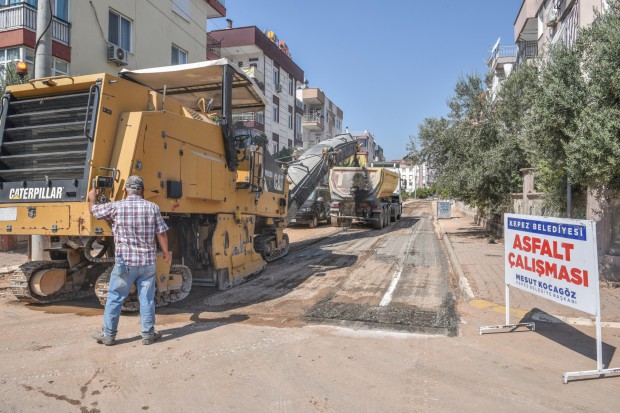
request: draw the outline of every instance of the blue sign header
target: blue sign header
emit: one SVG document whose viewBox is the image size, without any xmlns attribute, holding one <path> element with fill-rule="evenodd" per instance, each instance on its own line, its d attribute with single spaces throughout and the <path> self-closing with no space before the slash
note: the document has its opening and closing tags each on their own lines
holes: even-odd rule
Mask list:
<svg viewBox="0 0 620 413">
<path fill-rule="evenodd" d="M 586 240 L 586 227 L 583 225 L 579 225 L 533 220 L 507 217 L 508 229 L 544 235 L 584 241 Z"/>
</svg>

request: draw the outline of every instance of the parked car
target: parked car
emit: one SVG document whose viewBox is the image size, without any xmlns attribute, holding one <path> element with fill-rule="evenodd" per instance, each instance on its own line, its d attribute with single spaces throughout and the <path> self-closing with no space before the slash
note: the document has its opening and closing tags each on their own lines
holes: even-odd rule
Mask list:
<svg viewBox="0 0 620 413">
<path fill-rule="evenodd" d="M 329 188 L 325 187 L 317 187 L 300 208 L 292 221 L 295 224 L 307 224 L 311 228 L 315 228 L 318 224 L 318 223 L 323 221 L 331 225 L 330 204 L 331 198 Z"/>
</svg>

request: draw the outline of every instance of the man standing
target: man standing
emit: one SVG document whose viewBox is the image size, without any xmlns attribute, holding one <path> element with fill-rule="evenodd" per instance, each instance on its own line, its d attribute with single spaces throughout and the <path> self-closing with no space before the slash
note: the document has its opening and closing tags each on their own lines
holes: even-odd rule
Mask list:
<svg viewBox="0 0 620 413">
<path fill-rule="evenodd" d="M 122 306 L 133 284 L 137 286 L 140 308 L 142 343 L 146 345 L 151 344 L 161 337 L 161 333 L 154 330 L 155 318 L 155 307 L 154 298 L 156 287 L 156 254 L 155 235 L 163 252 L 165 261 L 170 265 L 172 257 L 168 250 L 167 227 L 156 204 L 143 199 L 144 182 L 140 176 L 130 176 L 125 183 L 125 200 L 96 205 L 97 190 L 93 189 L 87 194 L 92 215 L 99 219 L 107 219 L 111 221 L 115 244 L 115 254 L 116 262 L 110 277 L 108 293 L 104 314 L 104 323 L 102 331 L 93 332 L 92 337 L 99 343 L 110 345 L 114 344 Z"/>
</svg>

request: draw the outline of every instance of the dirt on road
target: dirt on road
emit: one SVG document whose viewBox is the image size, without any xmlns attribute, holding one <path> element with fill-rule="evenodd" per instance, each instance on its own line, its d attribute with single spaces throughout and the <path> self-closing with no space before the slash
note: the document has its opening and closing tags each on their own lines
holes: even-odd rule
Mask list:
<svg viewBox="0 0 620 413">
<path fill-rule="evenodd" d="M 292 243 L 288 257 L 269 264 L 263 273 L 225 292 L 198 286 L 184 302 L 158 310 L 157 323 L 164 339 L 148 347 L 140 344 L 138 315 L 121 316 L 117 345 L 109 347 L 96 344 L 88 334 L 101 326 L 102 311 L 95 298 L 46 306 L 31 306 L 15 301 L 6 290 L 0 304 L 0 412 L 107 412 L 130 411 L 169 412 L 407 412 L 416 411 L 613 412 L 620 389 L 620 378 L 577 381 L 562 385 L 561 372 L 594 369 L 594 329 L 538 323 L 535 332 L 498 333 L 478 336 L 478 326 L 502 323 L 503 315 L 456 300 L 447 259 L 433 227 L 429 202 L 408 203 L 403 220 L 379 231 L 364 227 L 342 228 L 323 226 L 314 229 L 294 228 L 287 230 Z M 615 349 L 620 343 L 620 331 L 603 329 L 605 365 L 620 366 Z"/>
</svg>

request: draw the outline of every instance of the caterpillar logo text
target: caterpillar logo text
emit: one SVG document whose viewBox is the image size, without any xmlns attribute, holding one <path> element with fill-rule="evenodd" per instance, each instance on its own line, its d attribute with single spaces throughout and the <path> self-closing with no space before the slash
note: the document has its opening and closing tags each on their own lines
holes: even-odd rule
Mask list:
<svg viewBox="0 0 620 413">
<path fill-rule="evenodd" d="M 10 190 L 9 197 L 12 200 L 20 200 L 43 199 L 58 199 L 62 198 L 63 190 L 63 187 L 40 188 L 13 188 Z"/>
</svg>

